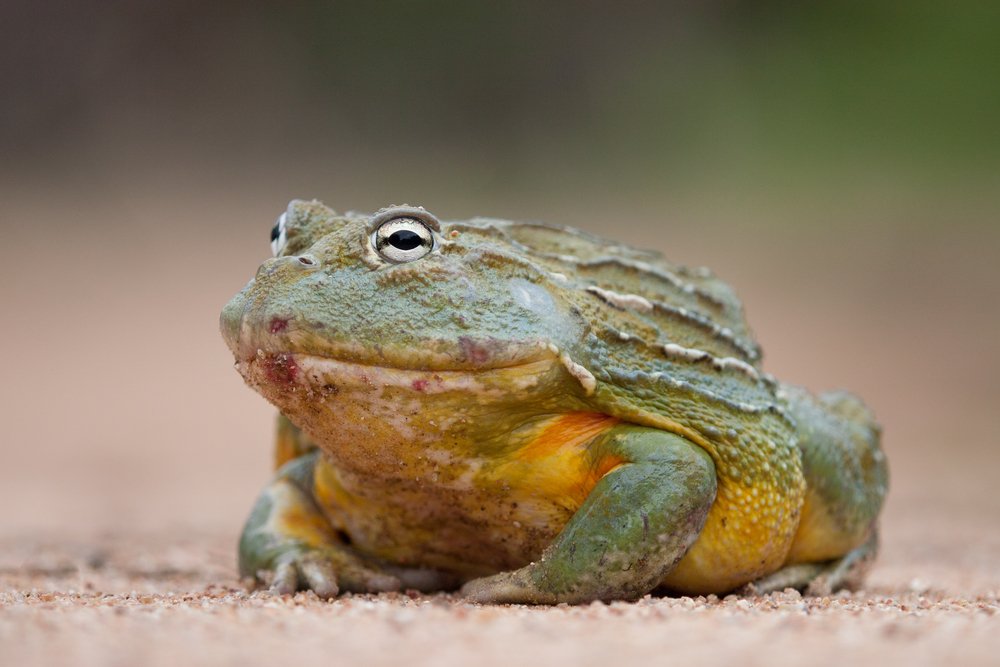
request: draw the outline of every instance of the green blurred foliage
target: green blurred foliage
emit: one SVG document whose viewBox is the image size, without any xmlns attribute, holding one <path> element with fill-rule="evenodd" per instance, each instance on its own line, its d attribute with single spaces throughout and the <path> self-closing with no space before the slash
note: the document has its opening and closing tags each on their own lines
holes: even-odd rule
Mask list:
<svg viewBox="0 0 1000 667">
<path fill-rule="evenodd" d="M 758 162 L 795 169 L 820 161 L 858 165 L 867 162 L 897 168 L 997 169 L 1000 157 L 1000 3 L 868 2 L 743 2 L 688 4 L 669 3 L 399 2 L 389 4 L 299 3 L 292 9 L 271 7 L 268 19 L 303 50 L 311 102 L 338 108 L 363 133 L 396 141 L 444 141 L 489 151 L 497 160 L 537 150 L 615 159 L 624 169 L 631 160 L 645 169 L 687 170 L 693 164 L 753 170 Z"/>
<path fill-rule="evenodd" d="M 914 0 L 789 2 L 723 0 L 656 2 L 471 2 L 415 0 L 383 2 L 257 2 L 173 0 L 54 1 L 6 4 L 0 7 L 0 84 L 8 92 L 0 102 L 0 144 L 9 154 L 58 156 L 79 143 L 136 145 L 188 143 L 200 151 L 252 161 L 299 154 L 326 160 L 385 155 L 385 160 L 420 162 L 419 155 L 458 165 L 506 187 L 603 188 L 641 192 L 736 189 L 827 189 L 833 192 L 884 188 L 990 192 L 1000 184 L 1000 2 Z"/>
</svg>

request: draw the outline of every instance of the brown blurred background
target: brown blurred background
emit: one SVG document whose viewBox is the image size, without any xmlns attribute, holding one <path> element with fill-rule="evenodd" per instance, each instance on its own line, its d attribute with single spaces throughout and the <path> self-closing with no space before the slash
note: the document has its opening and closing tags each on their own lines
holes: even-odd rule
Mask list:
<svg viewBox="0 0 1000 667">
<path fill-rule="evenodd" d="M 0 9 L 0 217 L 5 258 L 0 263 L 0 345 L 5 352 L 0 390 L 0 547 L 0 560 L 18 565 L 18 544 L 156 535 L 167 541 L 208 534 L 227 555 L 257 492 L 268 478 L 273 409 L 243 385 L 217 332 L 217 314 L 269 254 L 268 230 L 289 199 L 317 197 L 338 209 L 372 210 L 393 203 L 421 204 L 445 219 L 485 215 L 569 224 L 665 252 L 673 261 L 710 267 L 737 287 L 765 353 L 767 371 L 817 390 L 843 385 L 863 395 L 882 419 L 893 478 L 877 585 L 921 580 L 970 593 L 1000 586 L 1000 503 L 995 492 L 1000 462 L 1000 270 L 1000 4 L 918 2 L 424 2 L 1 1 Z"/>
</svg>

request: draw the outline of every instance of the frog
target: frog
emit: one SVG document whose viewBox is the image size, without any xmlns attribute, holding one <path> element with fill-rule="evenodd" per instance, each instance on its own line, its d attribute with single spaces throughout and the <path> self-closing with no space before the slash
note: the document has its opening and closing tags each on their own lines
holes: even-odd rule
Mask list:
<svg viewBox="0 0 1000 667">
<path fill-rule="evenodd" d="M 392 205 L 372 214 L 335 211 L 317 200 L 293 200 L 270 232 L 273 254 L 222 311 L 220 329 L 244 381 L 278 409 L 275 474 L 254 504 L 239 541 L 239 571 L 250 585 L 285 595 L 308 590 L 327 600 L 342 594 L 441 591 L 478 604 L 575 604 L 639 599 L 646 595 L 759 595 L 791 588 L 817 595 L 860 586 L 878 551 L 878 519 L 889 485 L 879 423 L 862 400 L 842 389 L 815 394 L 763 372 L 762 357 L 734 289 L 706 268 L 693 269 L 667 260 L 659 251 L 640 249 L 563 225 L 482 217 L 444 222 L 420 206 Z"/>
</svg>

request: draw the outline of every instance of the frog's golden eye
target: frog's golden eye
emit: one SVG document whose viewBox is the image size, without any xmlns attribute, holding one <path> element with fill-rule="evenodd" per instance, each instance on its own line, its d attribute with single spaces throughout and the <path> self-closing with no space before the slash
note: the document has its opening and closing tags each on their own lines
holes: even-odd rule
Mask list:
<svg viewBox="0 0 1000 667">
<path fill-rule="evenodd" d="M 286 213 L 282 213 L 271 231 L 270 242 L 273 255 L 276 257 L 282 252 L 287 241 L 286 228 Z"/>
<path fill-rule="evenodd" d="M 420 220 L 407 217 L 400 217 L 388 220 L 379 226 L 375 232 L 373 240 L 376 249 L 381 256 L 389 262 L 398 263 L 410 262 L 423 257 L 434 249 L 434 238 L 432 230 Z"/>
</svg>

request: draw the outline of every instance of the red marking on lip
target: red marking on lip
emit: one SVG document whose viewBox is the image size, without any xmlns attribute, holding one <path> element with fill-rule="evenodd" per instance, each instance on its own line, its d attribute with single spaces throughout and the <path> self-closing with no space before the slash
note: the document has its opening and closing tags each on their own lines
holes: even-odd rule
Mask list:
<svg viewBox="0 0 1000 667">
<path fill-rule="evenodd" d="M 484 363 L 490 359 L 492 350 L 490 349 L 492 341 L 482 341 L 476 340 L 468 336 L 462 336 L 457 340 L 465 357 L 475 363 L 480 364 Z M 496 347 L 495 344 L 491 347 Z"/>
<path fill-rule="evenodd" d="M 272 319 L 270 324 L 269 331 L 273 334 L 283 332 L 287 329 L 289 318 L 284 318 L 276 317 Z"/>
<path fill-rule="evenodd" d="M 429 381 L 425 379 L 417 379 L 412 382 L 412 387 L 419 392 L 423 392 L 426 388 L 429 383 Z"/>
<path fill-rule="evenodd" d="M 272 357 L 266 357 L 261 361 L 265 375 L 274 384 L 284 389 L 291 388 L 299 371 L 298 367 L 291 355 L 287 354 L 280 354 Z"/>
</svg>

